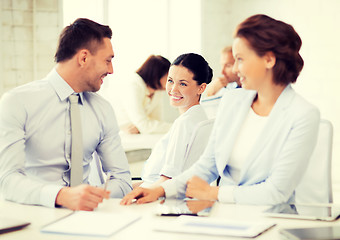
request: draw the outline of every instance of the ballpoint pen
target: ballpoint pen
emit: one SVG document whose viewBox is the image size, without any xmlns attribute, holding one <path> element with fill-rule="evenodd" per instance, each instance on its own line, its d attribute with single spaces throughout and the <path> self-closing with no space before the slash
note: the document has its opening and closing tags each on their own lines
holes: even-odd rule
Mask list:
<svg viewBox="0 0 340 240">
<path fill-rule="evenodd" d="M 111 177 L 111 172 L 108 172 L 107 175 L 106 182 L 105 180 L 104 190 L 106 191 L 107 190 L 107 186 L 109 181 Z"/>
</svg>

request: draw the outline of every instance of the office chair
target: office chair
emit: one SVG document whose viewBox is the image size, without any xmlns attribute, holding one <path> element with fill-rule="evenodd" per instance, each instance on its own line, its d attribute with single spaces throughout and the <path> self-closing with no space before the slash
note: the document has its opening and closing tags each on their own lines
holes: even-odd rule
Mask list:
<svg viewBox="0 0 340 240">
<path fill-rule="evenodd" d="M 332 184 L 332 178 L 331 169 L 332 155 L 333 133 L 333 127 L 331 122 L 327 120 L 321 119 L 319 127 L 319 132 L 317 142 L 305 174 L 302 179 L 295 191 L 295 203 L 333 203 Z"/>
<path fill-rule="evenodd" d="M 209 119 L 199 123 L 192 134 L 184 157 L 185 161 L 182 171 L 186 170 L 196 162 L 202 154 L 208 142 L 211 131 L 214 123 L 214 119 Z"/>
<path fill-rule="evenodd" d="M 213 96 L 209 97 L 206 98 L 202 99 L 201 98 L 200 104 L 203 108 L 205 112 L 209 119 L 213 119 L 215 118 L 217 113 L 218 107 L 220 103 L 222 96 Z"/>
</svg>

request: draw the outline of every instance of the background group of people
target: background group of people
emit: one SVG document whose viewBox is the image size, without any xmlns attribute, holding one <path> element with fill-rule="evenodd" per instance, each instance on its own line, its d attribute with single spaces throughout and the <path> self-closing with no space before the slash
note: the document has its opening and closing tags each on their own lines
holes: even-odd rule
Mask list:
<svg viewBox="0 0 340 240">
<path fill-rule="evenodd" d="M 162 56 L 150 56 L 134 75 L 127 78 L 121 91 L 125 98 L 120 104 L 121 108 L 114 112 L 110 104 L 95 92 L 99 90 L 106 75 L 113 73 L 112 60 L 114 53 L 110 40 L 112 33 L 110 28 L 86 19 L 78 19 L 61 33 L 56 55 L 56 66 L 45 78 L 11 90 L 2 97 L 0 104 L 0 192 L 6 199 L 27 204 L 37 204 L 51 207 L 62 206 L 76 210 L 93 210 L 106 197 L 122 197 L 121 205 L 131 204 L 136 198 L 138 203 L 154 201 L 161 197 L 190 198 L 252 204 L 276 204 L 294 201 L 294 191 L 303 175 L 316 142 L 320 117 L 318 109 L 309 103 L 293 90 L 291 84 L 295 82 L 303 67 L 303 61 L 299 53 L 302 41 L 292 26 L 261 14 L 249 17 L 239 24 L 236 30 L 232 47 L 222 49 L 221 60 L 223 77 L 212 80 L 213 72 L 206 60 L 197 53 L 185 53 L 179 56 L 171 63 Z M 127 160 L 120 142 L 119 130 L 132 134 L 145 133 L 166 133 L 156 146 L 144 168 L 142 185 L 132 190 L 131 179 Z M 208 143 L 199 159 L 189 169 L 184 169 L 186 146 L 196 126 L 208 118 L 200 105 L 201 99 L 216 94 L 223 94 Z M 78 94 L 82 124 L 83 184 L 72 186 L 70 178 L 72 170 L 71 127 L 69 95 Z M 104 172 L 111 174 L 107 189 L 89 185 L 88 177 L 91 170 L 89 166 L 95 152 L 99 156 Z M 180 114 L 173 124 L 160 121 L 159 100 L 161 91 L 165 90 L 171 105 L 178 108 Z M 209 184 L 220 177 L 220 183 L 217 187 Z"/>
</svg>

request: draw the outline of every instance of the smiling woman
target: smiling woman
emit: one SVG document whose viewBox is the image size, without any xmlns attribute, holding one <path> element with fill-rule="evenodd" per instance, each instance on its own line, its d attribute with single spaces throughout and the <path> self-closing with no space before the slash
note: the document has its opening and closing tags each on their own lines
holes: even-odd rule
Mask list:
<svg viewBox="0 0 340 240">
<path fill-rule="evenodd" d="M 149 189 L 139 188 L 125 196 L 120 204 L 131 204 L 131 199 L 138 199 L 136 203 L 142 203 L 154 201 L 161 197 L 193 198 L 207 200 L 217 200 L 224 202 L 247 204 L 270 205 L 293 202 L 295 198 L 295 189 L 303 175 L 316 142 L 320 117 L 319 110 L 296 93 L 290 85 L 295 82 L 302 68 L 302 59 L 299 54 L 301 39 L 292 26 L 265 15 L 255 15 L 246 19 L 238 25 L 234 40 L 233 51 L 236 61 L 233 69 L 241 79 L 242 88 L 227 91 L 222 98 L 208 145 L 199 160 L 189 169 L 173 179 L 162 183 L 160 187 Z M 213 186 L 209 184 L 219 177 L 221 177 L 220 186 Z"/>
<path fill-rule="evenodd" d="M 178 107 L 181 113 L 183 113 L 193 106 L 198 104 L 200 95 L 205 87 L 205 85 L 197 85 L 193 79 L 193 75 L 190 71 L 183 67 L 177 66 L 173 66 L 170 68 L 168 80 L 166 85 L 166 89 L 168 94 L 170 98 L 170 104 L 173 106 Z M 182 77 L 182 79 L 178 79 L 178 77 Z"/>
<path fill-rule="evenodd" d="M 200 106 L 199 101 L 201 95 L 212 78 L 212 70 L 202 56 L 192 53 L 181 55 L 175 59 L 170 68 L 166 85 L 166 89 L 172 105 L 179 109 L 181 114 L 175 121 L 169 132 L 157 143 L 145 165 L 142 177 L 144 182 L 141 186 L 158 185 L 165 180 L 175 177 L 185 170 L 190 164 L 186 164 L 187 159 L 185 158 L 188 145 L 193 133 L 198 125 L 203 121 L 208 119 L 202 107 Z M 200 151 L 203 152 L 203 147 Z"/>
</svg>

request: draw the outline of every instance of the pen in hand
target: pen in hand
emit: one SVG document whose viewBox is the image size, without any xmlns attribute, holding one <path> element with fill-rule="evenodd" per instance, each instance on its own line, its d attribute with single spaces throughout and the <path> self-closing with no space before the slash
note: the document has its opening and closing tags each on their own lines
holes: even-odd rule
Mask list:
<svg viewBox="0 0 340 240">
<path fill-rule="evenodd" d="M 108 171 L 107 176 L 104 186 L 104 190 L 106 191 L 107 189 L 108 183 L 111 177 L 111 172 L 109 172 Z"/>
</svg>

